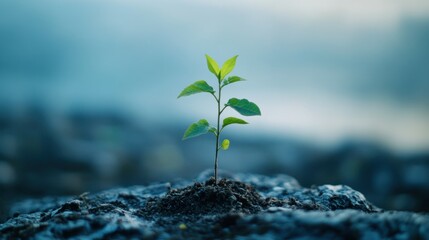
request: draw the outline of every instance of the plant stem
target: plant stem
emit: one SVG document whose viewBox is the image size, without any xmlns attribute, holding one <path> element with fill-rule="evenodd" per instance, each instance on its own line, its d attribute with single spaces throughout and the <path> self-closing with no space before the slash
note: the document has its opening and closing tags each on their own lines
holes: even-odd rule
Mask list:
<svg viewBox="0 0 429 240">
<path fill-rule="evenodd" d="M 215 160 L 214 167 L 214 171 L 215 185 L 217 185 L 217 177 L 218 159 L 219 148 L 220 122 L 220 116 L 223 110 L 223 108 L 221 112 L 220 103 L 221 105 L 221 92 L 220 79 L 219 81 L 218 94 L 217 100 L 218 106 L 217 121 L 217 125 L 216 144 Z"/>
</svg>

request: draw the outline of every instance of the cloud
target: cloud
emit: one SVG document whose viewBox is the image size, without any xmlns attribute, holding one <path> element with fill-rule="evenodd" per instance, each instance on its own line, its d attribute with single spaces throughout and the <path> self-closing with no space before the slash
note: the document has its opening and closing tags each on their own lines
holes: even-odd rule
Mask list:
<svg viewBox="0 0 429 240">
<path fill-rule="evenodd" d="M 254 14 L 256 13 L 265 17 L 269 16 L 286 21 L 298 22 L 301 24 L 306 23 L 335 24 L 358 27 L 365 25 L 388 26 L 395 26 L 404 18 L 412 17 L 423 18 L 429 17 L 429 1 L 423 0 L 400 1 L 394 0 L 365 0 L 361 1 L 343 0 L 327 0 L 323 1 L 311 0 L 292 1 L 270 0 L 261 1 L 257 0 L 240 0 L 222 1 L 212 0 L 208 1 L 188 0 L 187 3 L 226 9 L 233 9 L 245 13 Z"/>
</svg>

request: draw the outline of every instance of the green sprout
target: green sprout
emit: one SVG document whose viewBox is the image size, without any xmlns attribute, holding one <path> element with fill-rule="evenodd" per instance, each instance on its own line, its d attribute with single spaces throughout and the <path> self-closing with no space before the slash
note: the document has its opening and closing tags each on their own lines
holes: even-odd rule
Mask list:
<svg viewBox="0 0 429 240">
<path fill-rule="evenodd" d="M 210 72 L 216 76 L 218 85 L 217 86 L 217 94 L 213 87 L 209 85 L 206 81 L 202 80 L 197 81 L 187 87 L 179 94 L 178 98 L 202 92 L 210 93 L 215 99 L 217 103 L 217 127 L 211 126 L 206 119 L 202 119 L 190 125 L 184 134 L 183 139 L 184 140 L 202 135 L 210 132 L 214 134 L 216 138 L 214 165 L 214 177 L 216 185 L 217 183 L 218 155 L 220 149 L 226 150 L 230 147 L 230 142 L 228 139 L 224 139 L 220 145 L 219 143 L 220 135 L 225 127 L 231 124 L 247 124 L 249 123 L 239 118 L 231 117 L 223 118 L 223 123 L 221 127 L 220 126 L 221 115 L 227 107 L 231 107 L 243 116 L 250 116 L 261 115 L 261 112 L 258 106 L 254 103 L 244 99 L 231 98 L 222 107 L 221 98 L 222 89 L 226 86 L 233 83 L 246 80 L 240 77 L 236 76 L 225 77 L 234 69 L 238 55 L 235 56 L 225 61 L 221 69 L 219 67 L 216 61 L 206 54 L 207 65 Z"/>
</svg>

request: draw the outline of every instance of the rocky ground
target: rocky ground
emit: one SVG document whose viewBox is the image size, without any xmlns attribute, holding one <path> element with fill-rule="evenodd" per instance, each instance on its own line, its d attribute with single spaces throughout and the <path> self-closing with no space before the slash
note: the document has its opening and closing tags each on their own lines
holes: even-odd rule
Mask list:
<svg viewBox="0 0 429 240">
<path fill-rule="evenodd" d="M 429 239 L 429 215 L 409 212 L 386 211 L 378 208 L 368 202 L 362 194 L 344 185 L 326 185 L 303 188 L 294 178 L 284 175 L 272 177 L 252 174 L 221 174 L 222 178 L 216 186 L 209 171 L 204 171 L 195 181 L 181 180 L 170 183 L 162 183 L 109 190 L 98 193 L 86 193 L 75 197 L 47 198 L 36 200 L 28 200 L 14 205 L 11 210 L 11 217 L 0 225 L 0 239 L 48 239 L 53 238 L 70 239 L 294 239 Z"/>
</svg>

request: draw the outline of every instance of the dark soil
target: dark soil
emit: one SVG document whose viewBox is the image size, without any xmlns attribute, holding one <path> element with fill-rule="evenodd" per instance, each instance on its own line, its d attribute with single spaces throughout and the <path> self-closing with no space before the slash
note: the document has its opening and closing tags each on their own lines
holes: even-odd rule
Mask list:
<svg viewBox="0 0 429 240">
<path fill-rule="evenodd" d="M 225 179 L 221 179 L 216 185 L 213 177 L 204 183 L 195 183 L 191 186 L 180 189 L 172 189 L 164 197 L 153 198 L 149 199 L 146 206 L 143 211 L 150 215 L 156 214 L 165 215 L 181 214 L 188 215 L 207 215 L 231 213 L 236 213 L 253 214 L 267 208 L 268 204 L 266 200 L 250 185 L 237 181 Z"/>
<path fill-rule="evenodd" d="M 212 179 L 198 182 L 181 181 L 170 183 L 115 189 L 93 194 L 83 194 L 77 197 L 47 198 L 40 200 L 29 200 L 16 204 L 11 210 L 10 219 L 0 225 L 0 239 L 429 239 L 429 215 L 406 212 L 384 211 L 370 204 L 362 194 L 344 185 L 326 185 L 303 189 L 294 178 L 284 175 L 270 177 L 253 174 L 235 174 L 223 179 L 216 185 Z M 197 179 L 207 179 L 207 172 L 200 175 Z"/>
</svg>

